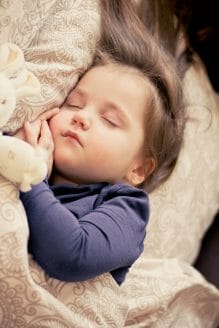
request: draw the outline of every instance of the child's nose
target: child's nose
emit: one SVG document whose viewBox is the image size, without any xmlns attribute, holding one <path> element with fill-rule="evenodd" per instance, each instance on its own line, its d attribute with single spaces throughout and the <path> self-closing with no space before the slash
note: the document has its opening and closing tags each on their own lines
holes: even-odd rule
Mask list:
<svg viewBox="0 0 219 328">
<path fill-rule="evenodd" d="M 80 112 L 79 114 L 79 112 L 75 112 L 75 113 L 72 119 L 72 125 L 75 125 L 73 126 L 78 127 L 84 130 L 88 130 L 90 126 L 90 119 L 85 115 Z"/>
</svg>

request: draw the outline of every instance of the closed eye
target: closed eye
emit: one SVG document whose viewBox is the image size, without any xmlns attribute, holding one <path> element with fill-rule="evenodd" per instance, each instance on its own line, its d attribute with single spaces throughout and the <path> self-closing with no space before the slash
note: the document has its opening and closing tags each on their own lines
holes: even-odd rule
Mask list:
<svg viewBox="0 0 219 328">
<path fill-rule="evenodd" d="M 75 105 L 70 105 L 70 107 L 77 110 L 81 110 L 83 108 L 81 106 Z"/>
<path fill-rule="evenodd" d="M 119 123 L 111 119 L 106 117 L 102 117 L 102 118 L 109 126 L 114 127 L 119 127 Z"/>
<path fill-rule="evenodd" d="M 80 104 L 76 104 L 66 101 L 65 105 L 67 105 L 65 106 L 72 110 L 81 110 L 83 108 Z"/>
</svg>

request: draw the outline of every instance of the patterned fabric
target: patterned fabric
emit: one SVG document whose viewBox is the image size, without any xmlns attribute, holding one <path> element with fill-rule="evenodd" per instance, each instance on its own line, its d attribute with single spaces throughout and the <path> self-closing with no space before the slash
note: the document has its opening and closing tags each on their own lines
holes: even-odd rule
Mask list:
<svg viewBox="0 0 219 328">
<path fill-rule="evenodd" d="M 219 136 L 219 110 L 205 73 L 198 64 L 189 70 L 185 79 L 185 87 L 188 104 L 188 119 L 185 136 L 185 142 L 176 169 L 168 181 L 151 195 L 152 211 L 144 252 L 131 270 L 124 284 L 119 288 L 109 274 L 81 283 L 64 283 L 48 277 L 27 255 L 28 230 L 25 213 L 18 197 L 18 189 L 0 176 L 0 327 L 9 328 L 22 327 L 93 328 L 100 327 L 167 328 L 216 328 L 219 324 L 219 291 L 209 283 L 190 265 L 197 255 L 202 237 L 211 222 L 219 204 L 219 188 L 218 184 L 219 160 L 218 154 Z M 0 42 L 8 41 L 17 43 L 24 51 L 28 66 L 42 82 L 41 94 L 18 105 L 15 115 L 4 130 L 16 130 L 27 116 L 31 120 L 47 108 L 61 104 L 69 90 L 73 87 L 82 71 L 89 65 L 98 36 L 99 19 L 96 0 L 0 0 Z"/>
<path fill-rule="evenodd" d="M 62 104 L 67 94 L 77 81 L 79 76 L 88 66 L 91 62 L 96 43 L 99 33 L 99 16 L 97 8 L 97 0 L 38 0 L 34 1 L 30 0 L 2 0 L 0 3 L 0 43 L 9 42 L 16 43 L 24 52 L 27 67 L 37 76 L 41 83 L 41 93 L 37 96 L 29 98 L 24 102 L 18 104 L 16 111 L 9 123 L 4 130 L 7 131 L 13 131 L 21 126 L 25 118 L 32 120 L 45 110 Z"/>
<path fill-rule="evenodd" d="M 161 328 L 165 327 L 184 328 L 215 328 L 219 326 L 219 291 L 205 280 L 189 263 L 193 263 L 198 253 L 202 237 L 212 221 L 219 207 L 219 159 L 218 155 L 219 147 L 219 103 L 211 87 L 201 64 L 197 57 L 197 63 L 187 71 L 184 82 L 187 104 L 187 112 L 188 120 L 186 126 L 184 145 L 180 155 L 178 163 L 173 173 L 166 183 L 155 191 L 151 196 L 152 211 L 148 226 L 148 233 L 145 242 L 145 249 L 143 254 L 132 268 L 123 286 L 123 290 L 129 305 L 129 311 L 126 326 L 134 328 L 146 327 Z"/>
<path fill-rule="evenodd" d="M 219 208 L 219 158 L 218 154 L 219 150 L 219 98 L 217 98 L 209 82 L 198 58 L 196 58 L 196 64 L 187 71 L 184 81 L 184 88 L 186 97 L 187 111 L 187 121 L 183 146 L 176 169 L 166 183 L 152 194 L 151 200 L 152 212 L 148 227 L 148 237 L 145 244 L 145 256 L 152 258 L 170 258 L 175 257 L 193 263 L 198 254 L 202 237 L 212 222 Z"/>
</svg>

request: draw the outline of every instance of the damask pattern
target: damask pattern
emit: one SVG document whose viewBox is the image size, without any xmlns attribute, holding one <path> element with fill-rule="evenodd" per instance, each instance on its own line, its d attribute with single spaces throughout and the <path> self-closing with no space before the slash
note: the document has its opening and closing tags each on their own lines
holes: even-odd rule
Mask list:
<svg viewBox="0 0 219 328">
<path fill-rule="evenodd" d="M 219 290 L 210 284 L 190 265 L 195 259 L 198 253 L 202 237 L 214 218 L 219 206 L 219 159 L 218 155 L 219 135 L 219 102 L 214 93 L 198 57 L 196 64 L 187 71 L 184 82 L 184 87 L 186 98 L 188 119 L 186 127 L 184 144 L 176 168 L 168 181 L 151 195 L 151 202 L 152 208 L 145 245 L 145 249 L 143 254 L 133 267 L 123 287 L 128 296 L 129 311 L 126 326 L 134 328 L 146 327 L 161 328 L 165 327 L 200 328 L 219 328 Z"/>
<path fill-rule="evenodd" d="M 119 288 L 110 275 L 106 274 L 83 283 L 65 283 L 48 277 L 45 273 L 27 254 L 28 226 L 17 188 L 0 176 L 0 327 L 7 328 L 39 328 L 43 327 L 56 328 L 106 328 L 110 327 L 155 328 L 216 328 L 219 324 L 219 291 L 209 283 L 190 265 L 197 255 L 201 238 L 211 222 L 218 207 L 219 191 L 218 179 L 219 165 L 218 151 L 219 137 L 219 110 L 212 90 L 202 69 L 197 65 L 188 70 L 185 80 L 185 88 L 188 104 L 188 118 L 184 145 L 176 169 L 169 180 L 160 188 L 151 195 L 152 211 L 145 244 L 145 251 L 132 268 L 124 284 Z M 33 119 L 47 108 L 61 104 L 69 90 L 73 87 L 80 75 L 90 64 L 99 32 L 99 18 L 96 0 L 0 0 L 0 42 L 15 42 L 24 50 L 28 68 L 32 70 L 40 80 L 42 85 L 41 94 L 18 104 L 15 114 L 5 129 L 9 131 L 16 130 L 26 118 Z"/>
<path fill-rule="evenodd" d="M 187 122 L 184 139 L 184 144 L 182 148 L 176 168 L 166 183 L 157 190 L 151 196 L 151 217 L 148 228 L 148 237 L 145 243 L 145 256 L 152 258 L 177 258 L 192 263 L 196 258 L 198 254 L 202 237 L 212 222 L 219 208 L 219 159 L 218 155 L 219 135 L 219 101 L 217 99 L 199 59 L 197 57 L 196 64 L 187 71 L 184 81 L 184 89 L 186 97 Z"/>
<path fill-rule="evenodd" d="M 35 97 L 30 97 L 24 101 L 18 103 L 15 113 L 9 122 L 4 128 L 5 131 L 13 131 L 20 127 L 25 119 L 32 120 L 45 110 L 62 104 L 69 90 L 73 88 L 79 77 L 82 73 L 91 63 L 95 47 L 99 34 L 99 20 L 97 0 L 38 0 L 34 1 L 28 0 L 9 1 L 0 2 L 0 42 L 13 42 L 20 46 L 24 52 L 28 68 L 37 76 L 41 83 L 41 93 Z"/>
</svg>

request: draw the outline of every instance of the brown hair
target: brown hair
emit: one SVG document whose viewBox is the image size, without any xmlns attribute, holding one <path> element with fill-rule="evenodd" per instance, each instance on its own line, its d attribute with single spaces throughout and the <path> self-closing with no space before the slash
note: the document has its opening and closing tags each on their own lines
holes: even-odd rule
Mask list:
<svg viewBox="0 0 219 328">
<path fill-rule="evenodd" d="M 177 15 L 176 5 L 175 4 L 176 0 L 138 0 L 137 10 L 139 17 L 146 27 L 156 39 L 166 50 L 172 54 L 176 61 L 177 66 L 180 73 L 181 77 L 183 77 L 186 71 L 194 61 L 194 53 L 190 45 L 187 32 L 186 23 L 186 19 L 181 17 L 184 14 L 187 18 L 188 22 L 190 15 L 189 10 L 185 10 L 185 8 L 189 8 L 188 4 L 188 0 L 179 2 L 186 2 L 182 10 L 181 9 L 182 14 L 181 16 Z"/>
<path fill-rule="evenodd" d="M 175 62 L 172 57 L 165 52 L 162 46 L 157 44 L 155 39 L 142 23 L 139 18 L 133 1 L 129 0 L 100 0 L 101 24 L 102 31 L 93 65 L 102 65 L 110 61 L 117 64 L 135 68 L 142 75 L 150 82 L 151 86 L 150 112 L 147 116 L 146 129 L 146 141 L 145 154 L 146 158 L 151 157 L 155 160 L 156 166 L 154 171 L 146 180 L 143 187 L 149 192 L 153 190 L 169 177 L 176 163 L 179 152 L 182 144 L 184 123 L 184 107 L 182 103 L 182 92 L 181 83 L 176 71 Z"/>
</svg>

